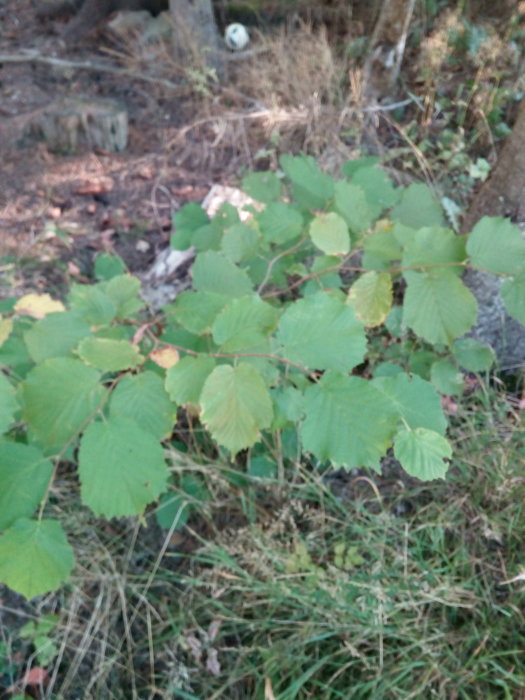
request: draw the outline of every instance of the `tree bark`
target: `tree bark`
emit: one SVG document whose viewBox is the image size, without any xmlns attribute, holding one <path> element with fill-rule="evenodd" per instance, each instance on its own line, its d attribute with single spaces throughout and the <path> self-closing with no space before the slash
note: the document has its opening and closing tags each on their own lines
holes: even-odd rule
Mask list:
<svg viewBox="0 0 525 700">
<path fill-rule="evenodd" d="M 521 222 L 525 221 L 525 98 L 519 106 L 517 119 L 511 133 L 505 142 L 490 176 L 475 196 L 464 219 L 463 229 L 468 232 L 477 221 L 485 215 L 496 216 L 505 216 Z"/>
<path fill-rule="evenodd" d="M 519 107 L 517 120 L 510 135 L 506 140 L 490 176 L 475 196 L 464 219 L 462 230 L 468 233 L 483 216 L 498 216 L 509 217 L 518 222 L 524 231 L 525 217 L 525 99 Z M 472 334 L 493 347 L 503 368 L 513 369 L 525 363 L 525 327 L 507 315 L 500 292 L 501 281 L 498 277 L 479 270 L 469 270 L 465 276 L 465 281 L 478 300 L 479 312 L 477 323 Z"/>
</svg>

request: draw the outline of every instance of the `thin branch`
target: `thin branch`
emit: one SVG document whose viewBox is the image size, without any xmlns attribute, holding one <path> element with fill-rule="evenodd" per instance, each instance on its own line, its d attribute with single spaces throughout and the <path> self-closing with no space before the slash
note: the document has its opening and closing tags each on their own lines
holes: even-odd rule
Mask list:
<svg viewBox="0 0 525 700">
<path fill-rule="evenodd" d="M 180 85 L 166 79 L 157 77 L 153 77 L 127 69 L 96 62 L 82 61 L 73 61 L 49 56 L 45 56 L 36 51 L 28 50 L 20 54 L 0 54 L 0 64 L 5 63 L 14 63 L 33 62 L 40 63 L 61 68 L 69 68 L 81 70 L 87 70 L 111 73 L 118 75 L 134 78 L 147 82 L 163 86 L 172 90 L 180 90 Z"/>
<path fill-rule="evenodd" d="M 56 67 L 110 73 L 127 77 L 162 86 L 172 91 L 180 91 L 181 85 L 167 79 L 151 76 L 128 69 L 98 62 L 82 61 L 74 61 L 43 55 L 34 50 L 24 50 L 19 54 L 0 54 L 0 63 L 23 63 L 30 62 L 39 63 Z M 230 115 L 225 118 L 235 120 L 261 118 L 273 114 L 273 110 L 266 107 L 255 99 L 225 86 L 221 86 L 222 92 L 245 100 L 252 103 L 258 110 L 246 115 Z M 384 112 L 391 111 L 411 103 L 415 100 L 411 98 L 392 104 L 383 106 L 377 105 L 363 108 L 359 111 L 368 112 Z M 250 52 L 242 52 L 242 54 L 226 54 L 230 59 L 246 57 Z M 212 117 L 191 125 L 191 128 L 206 122 L 215 121 Z"/>
<path fill-rule="evenodd" d="M 309 376 L 314 376 L 315 372 L 311 371 L 299 364 L 291 361 L 285 358 L 276 356 L 268 353 L 217 353 L 209 352 L 208 355 L 215 358 L 232 358 L 255 357 L 259 357 L 282 363 L 296 368 Z M 180 351 L 193 356 L 198 356 L 202 354 L 202 352 L 192 350 L 183 346 L 176 345 L 159 340 L 158 344 Z"/>
<path fill-rule="evenodd" d="M 262 291 L 265 287 L 269 280 L 274 266 L 278 260 L 294 252 L 300 248 L 307 239 L 303 236 L 300 241 L 290 248 L 280 253 L 272 259 L 269 263 L 264 277 L 257 290 L 258 295 L 262 295 Z"/>
</svg>

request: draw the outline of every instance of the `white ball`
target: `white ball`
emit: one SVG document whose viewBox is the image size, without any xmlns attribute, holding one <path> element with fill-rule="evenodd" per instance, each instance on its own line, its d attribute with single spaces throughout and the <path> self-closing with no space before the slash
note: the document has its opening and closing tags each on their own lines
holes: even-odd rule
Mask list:
<svg viewBox="0 0 525 700">
<path fill-rule="evenodd" d="M 250 40 L 249 34 L 245 26 L 239 23 L 234 23 L 227 26 L 226 28 L 224 37 L 226 45 L 232 50 L 237 51 L 243 50 L 248 44 Z"/>
</svg>

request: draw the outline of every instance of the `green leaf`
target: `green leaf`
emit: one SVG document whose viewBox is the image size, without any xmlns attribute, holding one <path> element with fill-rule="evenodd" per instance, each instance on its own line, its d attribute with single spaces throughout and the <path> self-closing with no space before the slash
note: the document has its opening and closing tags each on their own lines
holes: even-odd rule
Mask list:
<svg viewBox="0 0 525 700">
<path fill-rule="evenodd" d="M 188 496 L 194 503 L 198 504 L 205 503 L 210 501 L 210 494 L 206 486 L 201 477 L 195 474 L 190 473 L 183 475 L 180 481 L 180 487 L 182 492 Z"/>
<path fill-rule="evenodd" d="M 281 193 L 281 182 L 277 176 L 270 171 L 259 172 L 251 173 L 242 180 L 242 190 L 251 197 L 256 200 L 267 204 L 279 198 Z"/>
<path fill-rule="evenodd" d="M 241 223 L 238 209 L 229 202 L 224 202 L 219 208 L 217 212 L 213 217 L 212 224 L 222 230 L 234 225 Z"/>
<path fill-rule="evenodd" d="M 192 246 L 192 234 L 200 228 L 209 223 L 209 217 L 201 206 L 195 203 L 187 203 L 174 215 L 173 220 L 176 232 L 172 234 L 170 244 L 173 249 L 178 250 L 186 250 Z"/>
<path fill-rule="evenodd" d="M 391 335 L 397 338 L 401 338 L 405 334 L 405 329 L 403 325 L 403 310 L 402 306 L 394 306 L 385 321 L 385 326 Z"/>
<path fill-rule="evenodd" d="M 342 371 L 348 371 L 362 362 L 366 351 L 366 337 L 362 323 L 356 319 L 354 311 L 342 301 L 324 292 L 320 292 L 292 303 L 282 315 L 277 332 L 277 342 L 281 345 L 280 354 L 287 359 L 311 369 L 330 369 Z"/>
<path fill-rule="evenodd" d="M 283 155 L 280 159 L 280 166 L 292 183 L 294 197 L 299 204 L 308 209 L 323 209 L 334 196 L 334 183 L 332 178 L 319 169 L 314 158 L 306 155 L 297 156 Z"/>
<path fill-rule="evenodd" d="M 352 184 L 361 187 L 364 192 L 374 217 L 377 218 L 385 209 L 389 209 L 395 205 L 399 199 L 400 195 L 400 191 L 395 189 L 390 179 L 383 169 L 376 167 L 363 167 L 358 169 L 352 177 Z"/>
<path fill-rule="evenodd" d="M 335 209 L 345 220 L 349 227 L 351 232 L 356 233 L 361 233 L 369 229 L 375 218 L 374 212 L 370 207 L 365 194 L 362 188 L 356 185 L 350 184 L 344 181 L 338 181 L 335 185 Z"/>
<path fill-rule="evenodd" d="M 182 359 L 174 366 L 168 370 L 166 374 L 165 387 L 172 400 L 180 405 L 189 404 L 198 404 L 203 387 L 206 380 L 215 367 L 215 362 L 212 357 L 205 355 L 201 355 L 197 357 L 186 357 Z"/>
<path fill-rule="evenodd" d="M 117 316 L 117 305 L 103 290 L 100 284 L 94 285 L 85 285 L 73 284 L 69 293 L 68 298 L 72 313 L 80 319 L 91 325 L 100 326 L 108 324 Z"/>
<path fill-rule="evenodd" d="M 58 312 L 46 315 L 43 319 L 35 323 L 29 330 L 24 333 L 24 339 L 31 357 L 37 364 L 53 357 L 69 356 L 80 340 L 91 334 L 90 326 L 84 321 L 76 316 L 75 312 Z"/>
<path fill-rule="evenodd" d="M 22 385 L 22 393 L 24 405 L 24 418 L 39 441 L 47 448 L 59 450 L 81 432 L 89 420 L 92 419 L 102 404 L 106 391 L 99 383 L 100 375 L 98 371 L 85 365 L 78 360 L 67 358 L 52 358 L 34 368 L 27 376 Z"/>
<path fill-rule="evenodd" d="M 381 393 L 374 387 L 370 381 L 333 372 L 326 372 L 319 383 L 306 390 L 304 401 L 304 409 L 306 417 L 301 427 L 301 435 L 304 449 L 322 461 L 329 460 L 335 464 L 350 467 L 367 466 L 376 467 L 380 458 L 384 455 L 390 443 L 395 426 L 391 409 L 387 406 Z"/>
<path fill-rule="evenodd" d="M 185 526 L 193 509 L 186 495 L 171 491 L 162 495 L 155 513 L 157 523 L 161 528 L 170 529 L 175 524 L 175 530 L 179 530 Z"/>
<path fill-rule="evenodd" d="M 471 266 L 482 268 L 496 274 L 502 274 L 517 275 L 525 268 L 525 240 L 519 228 L 506 219 L 499 217 L 483 217 L 474 227 L 468 238 L 466 249 L 470 257 Z"/>
<path fill-rule="evenodd" d="M 215 368 L 206 381 L 200 398 L 202 409 L 201 419 L 215 440 L 235 454 L 241 450 L 251 446 L 258 440 L 260 431 L 270 426 L 273 415 L 271 401 L 263 379 L 257 370 L 247 363 L 240 363 L 235 367 L 224 365 Z"/>
<path fill-rule="evenodd" d="M 508 314 L 525 326 L 525 268 L 514 278 L 504 280 L 501 287 L 501 294 L 505 304 Z"/>
<path fill-rule="evenodd" d="M 164 343 L 186 350 L 196 352 L 204 352 L 209 353 L 214 349 L 211 343 L 211 339 L 208 337 L 195 335 L 184 328 L 170 324 L 165 327 L 159 339 Z"/>
<path fill-rule="evenodd" d="M 314 279 L 310 279 L 300 288 L 303 296 L 308 296 L 324 289 L 339 289 L 342 285 L 341 277 L 338 272 L 342 261 L 337 256 L 326 256 L 324 255 L 315 257 L 311 266 L 309 272 L 315 275 Z M 309 274 L 307 269 L 303 271 L 299 271 L 295 274 L 305 275 Z"/>
<path fill-rule="evenodd" d="M 408 474 L 425 481 L 441 478 L 444 478 L 449 466 L 445 460 L 451 459 L 452 453 L 451 446 L 443 436 L 431 430 L 424 428 L 417 428 L 413 430 L 401 429 L 396 436 L 394 443 L 394 454 Z"/>
<path fill-rule="evenodd" d="M 273 358 L 272 347 L 269 340 L 256 345 L 241 349 L 238 357 L 245 363 L 254 367 L 260 373 L 267 387 L 276 385 L 279 381 L 280 377 L 279 369 L 276 362 Z"/>
<path fill-rule="evenodd" d="M 135 333 L 136 329 L 134 326 L 126 324 L 120 324 L 99 328 L 93 332 L 94 337 L 106 339 L 131 342 Z"/>
<path fill-rule="evenodd" d="M 167 395 L 162 378 L 149 370 L 137 375 L 126 375 L 119 383 L 112 393 L 109 408 L 110 417 L 122 416 L 133 420 L 144 430 L 153 435 L 156 439 L 161 440 L 170 434 L 176 421 L 176 408 Z"/>
<path fill-rule="evenodd" d="M 278 309 L 263 301 L 255 294 L 231 301 L 216 318 L 212 328 L 214 342 L 220 346 L 220 352 L 229 353 L 254 347 L 266 341 L 277 325 L 280 313 Z"/>
<path fill-rule="evenodd" d="M 394 221 L 392 227 L 390 231 L 400 246 L 407 247 L 411 244 L 416 234 L 416 229 L 409 226 L 404 225 L 398 221 Z"/>
<path fill-rule="evenodd" d="M 364 237 L 363 244 L 364 252 L 362 264 L 367 269 L 383 270 L 388 268 L 391 261 L 400 260 L 402 256 L 402 250 L 400 245 L 393 233 L 393 230 L 379 230 L 375 231 L 371 234 Z"/>
<path fill-rule="evenodd" d="M 5 585 L 29 599 L 48 592 L 59 587 L 70 575 L 74 562 L 74 554 L 59 522 L 52 520 L 33 521 L 22 517 L 0 536 L 0 579 Z"/>
<path fill-rule="evenodd" d="M 220 248 L 223 235 L 223 230 L 219 223 L 215 221 L 207 225 L 201 227 L 192 234 L 192 239 L 193 245 L 196 251 L 199 252 L 210 250 L 218 251 Z"/>
<path fill-rule="evenodd" d="M 273 202 L 265 207 L 264 211 L 256 215 L 256 220 L 266 241 L 277 245 L 281 245 L 300 236 L 303 230 L 304 223 L 303 218 L 299 212 L 290 205 L 280 202 Z"/>
<path fill-rule="evenodd" d="M 13 331 L 0 348 L 0 365 L 16 370 L 17 376 L 23 377 L 33 366 L 33 362 L 30 357 L 25 343 L 22 337 L 22 328 L 32 325 L 32 321 L 29 322 L 18 320 L 14 327 Z"/>
<path fill-rule="evenodd" d="M 380 158 L 376 156 L 367 156 L 360 158 L 346 161 L 342 166 L 342 170 L 345 176 L 352 178 L 356 174 L 358 170 L 365 168 L 368 169 L 379 164 L 380 164 Z"/>
<path fill-rule="evenodd" d="M 0 434 L 6 433 L 13 423 L 15 418 L 15 415 L 19 408 L 19 404 L 16 395 L 15 389 L 10 383 L 5 375 L 0 370 Z"/>
<path fill-rule="evenodd" d="M 406 246 L 402 261 L 403 267 L 435 267 L 442 264 L 447 266 L 448 270 L 459 275 L 465 270 L 461 264 L 466 259 L 465 238 L 458 236 L 449 229 L 438 227 L 426 227 L 416 231 L 410 243 Z M 451 263 L 459 263 L 452 267 Z"/>
<path fill-rule="evenodd" d="M 420 183 L 415 183 L 406 188 L 402 193 L 401 199 L 397 205 L 393 210 L 391 215 L 393 219 L 407 226 L 417 229 L 428 226 L 443 226 L 445 222 L 441 207 L 434 197 L 428 186 Z"/>
<path fill-rule="evenodd" d="M 94 267 L 95 277 L 99 280 L 108 280 L 119 275 L 126 273 L 126 266 L 123 260 L 120 256 L 106 253 L 100 253 L 95 260 Z"/>
<path fill-rule="evenodd" d="M 116 372 L 137 367 L 144 359 L 140 354 L 138 348 L 126 340 L 116 340 L 104 338 L 86 338 L 79 343 L 76 351 L 79 356 L 85 363 L 103 371 Z"/>
<path fill-rule="evenodd" d="M 423 427 L 441 434 L 445 433 L 447 423 L 443 411 L 440 398 L 433 386 L 419 376 L 410 376 L 405 373 L 399 373 L 394 376 L 373 378 L 372 384 L 383 396 L 383 402 L 388 409 L 396 414 L 398 422 L 403 422 L 412 428 Z"/>
<path fill-rule="evenodd" d="M 274 404 L 274 420 L 272 426 L 272 430 L 277 430 L 285 427 L 290 423 L 296 425 L 303 416 L 303 395 L 299 390 L 292 386 L 286 387 L 279 387 L 270 391 L 271 396 Z"/>
<path fill-rule="evenodd" d="M 436 355 L 435 351 L 422 349 L 411 353 L 408 358 L 408 366 L 409 372 L 418 376 L 426 380 L 430 381 L 430 376 L 431 366 L 436 359 Z"/>
<path fill-rule="evenodd" d="M 350 250 L 350 238 L 347 225 L 344 219 L 335 212 L 317 214 L 310 224 L 309 233 L 313 243 L 323 252 L 328 255 L 342 255 L 347 254 Z"/>
<path fill-rule="evenodd" d="M 404 422 L 412 428 L 427 428 L 443 436 L 447 427 L 447 422 L 444 414 L 439 395 L 431 384 L 417 375 L 411 377 L 403 372 L 392 377 L 380 377 L 372 380 L 374 387 L 383 394 L 383 399 L 389 410 L 396 414 L 398 422 Z"/>
<path fill-rule="evenodd" d="M 383 361 L 385 362 L 381 362 L 374 368 L 373 373 L 374 378 L 381 377 L 391 377 L 403 373 L 403 368 L 396 363 L 387 361 Z"/>
<path fill-rule="evenodd" d="M 383 323 L 390 312 L 393 303 L 392 280 L 391 276 L 387 273 L 379 273 L 374 271 L 370 271 L 362 275 L 352 286 L 349 292 L 347 303 L 352 306 L 358 319 L 367 327 L 374 327 Z"/>
<path fill-rule="evenodd" d="M 78 459 L 82 501 L 97 515 L 103 515 L 107 518 L 129 516 L 142 514 L 146 505 L 157 499 L 164 490 L 168 475 L 163 449 L 155 438 L 131 419 L 112 415 L 107 421 L 92 423 L 87 429 L 81 439 Z"/>
<path fill-rule="evenodd" d="M 462 374 L 454 364 L 445 359 L 440 359 L 433 363 L 431 367 L 431 382 L 441 394 L 448 395 L 460 395 L 464 387 L 464 379 Z"/>
<path fill-rule="evenodd" d="M 210 292 L 233 298 L 252 293 L 252 283 L 246 272 L 238 267 L 222 254 L 212 251 L 208 251 L 197 255 L 192 271 L 193 283 L 196 290 Z"/>
<path fill-rule="evenodd" d="M 495 359 L 495 353 L 490 347 L 472 338 L 463 338 L 455 341 L 453 348 L 454 355 L 461 367 L 470 372 L 479 372 L 489 370 Z"/>
<path fill-rule="evenodd" d="M 0 531 L 6 528 L 19 518 L 31 516 L 45 493 L 53 472 L 53 465 L 44 458 L 40 451 L 33 447 L 22 444 L 0 440 Z"/>
<path fill-rule="evenodd" d="M 403 275 L 407 281 L 407 287 L 404 303 L 404 323 L 414 330 L 416 334 L 433 344 L 442 344 L 449 345 L 453 340 L 467 332 L 476 321 L 477 313 L 477 303 L 473 294 L 453 272 L 447 271 L 421 273 L 407 270 Z"/>
<path fill-rule="evenodd" d="M 99 283 L 102 290 L 115 304 L 117 318 L 125 319 L 144 307 L 144 302 L 139 296 L 141 285 L 140 280 L 133 276 L 129 275 L 120 275 L 113 278 L 107 282 Z"/>
<path fill-rule="evenodd" d="M 249 259 L 254 256 L 257 252 L 259 244 L 259 234 L 253 227 L 243 223 L 232 226 L 226 229 L 223 235 L 221 245 L 223 252 L 230 261 L 237 263 Z"/>
<path fill-rule="evenodd" d="M 173 303 L 165 309 L 169 316 L 173 316 L 182 326 L 191 332 L 199 334 L 211 331 L 211 327 L 216 317 L 228 302 L 229 298 L 223 295 L 205 291 L 198 292 L 192 291 L 185 291 L 178 295 Z"/>
<path fill-rule="evenodd" d="M 262 455 L 253 457 L 251 457 L 248 462 L 247 471 L 248 475 L 253 478 L 268 479 L 273 479 L 277 477 L 277 465 L 274 459 L 267 455 Z"/>
</svg>

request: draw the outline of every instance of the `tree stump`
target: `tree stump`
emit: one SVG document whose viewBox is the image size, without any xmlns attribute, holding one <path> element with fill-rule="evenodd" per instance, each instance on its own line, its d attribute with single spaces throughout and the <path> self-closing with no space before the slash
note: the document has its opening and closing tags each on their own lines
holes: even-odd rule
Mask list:
<svg viewBox="0 0 525 700">
<path fill-rule="evenodd" d="M 100 99 L 66 98 L 54 103 L 43 110 L 32 120 L 29 131 L 30 136 L 43 140 L 51 151 L 62 153 L 74 153 L 81 149 L 99 149 L 107 151 L 122 151 L 126 148 L 128 135 L 128 117 L 126 109 L 112 100 Z"/>
</svg>

